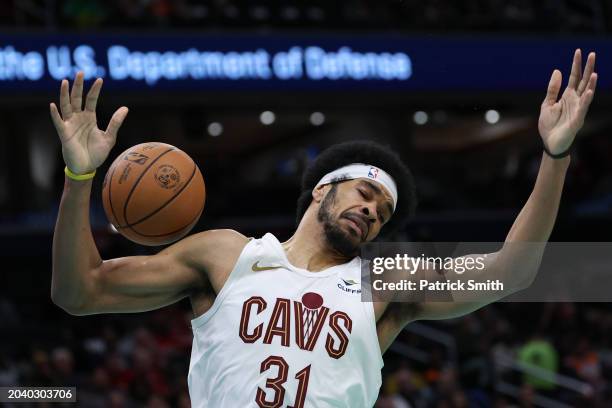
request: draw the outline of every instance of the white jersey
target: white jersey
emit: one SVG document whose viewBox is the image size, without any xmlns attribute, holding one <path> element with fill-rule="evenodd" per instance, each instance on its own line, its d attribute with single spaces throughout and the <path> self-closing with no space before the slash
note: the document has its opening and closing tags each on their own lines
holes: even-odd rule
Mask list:
<svg viewBox="0 0 612 408">
<path fill-rule="evenodd" d="M 194 335 L 188 380 L 191 403 L 194 408 L 302 407 L 372 407 L 376 401 L 381 383 L 381 370 L 383 364 L 377 336 L 373 303 L 361 301 L 360 258 L 315 273 L 290 265 L 281 243 L 269 232 L 259 239 L 251 239 L 242 251 L 233 269 L 211 308 L 204 314 L 191 321 Z"/>
</svg>

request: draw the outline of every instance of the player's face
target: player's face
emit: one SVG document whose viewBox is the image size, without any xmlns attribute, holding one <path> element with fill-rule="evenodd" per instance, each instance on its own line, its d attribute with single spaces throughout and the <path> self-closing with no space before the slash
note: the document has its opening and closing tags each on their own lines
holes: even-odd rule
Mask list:
<svg viewBox="0 0 612 408">
<path fill-rule="evenodd" d="M 336 250 L 346 256 L 358 256 L 359 245 L 375 238 L 384 224 L 388 221 L 392 214 L 392 201 L 386 190 L 377 183 L 363 179 L 355 179 L 333 185 L 322 201 L 318 213 L 318 220 L 323 224 L 325 236 L 329 244 Z"/>
</svg>

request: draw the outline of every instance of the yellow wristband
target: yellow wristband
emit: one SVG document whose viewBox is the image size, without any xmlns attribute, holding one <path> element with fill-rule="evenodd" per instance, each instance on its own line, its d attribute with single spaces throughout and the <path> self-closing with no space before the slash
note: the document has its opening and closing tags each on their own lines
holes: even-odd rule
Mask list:
<svg viewBox="0 0 612 408">
<path fill-rule="evenodd" d="M 76 174 L 74 173 L 66 166 L 64 171 L 67 177 L 74 180 L 81 181 L 88 180 L 94 178 L 95 174 L 96 174 L 96 170 L 90 173 L 82 174 Z"/>
</svg>

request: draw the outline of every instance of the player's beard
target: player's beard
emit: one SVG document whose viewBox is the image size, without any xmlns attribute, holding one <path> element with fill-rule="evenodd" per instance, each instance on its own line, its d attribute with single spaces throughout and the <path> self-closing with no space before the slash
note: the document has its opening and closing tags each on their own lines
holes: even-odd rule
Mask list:
<svg viewBox="0 0 612 408">
<path fill-rule="evenodd" d="M 318 221 L 322 222 L 326 241 L 330 244 L 333 249 L 342 255 L 351 258 L 358 255 L 359 249 L 359 245 L 354 243 L 346 231 L 342 229 L 338 222 L 334 218 L 331 209 L 336 197 L 337 185 L 333 184 L 330 190 L 323 200 L 317 214 Z"/>
</svg>

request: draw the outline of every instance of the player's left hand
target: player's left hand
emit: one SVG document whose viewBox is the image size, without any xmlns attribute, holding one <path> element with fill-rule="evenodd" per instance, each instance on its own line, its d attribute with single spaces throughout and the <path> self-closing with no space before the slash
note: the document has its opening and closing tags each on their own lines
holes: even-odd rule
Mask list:
<svg viewBox="0 0 612 408">
<path fill-rule="evenodd" d="M 596 55 L 592 51 L 588 56 L 584 74 L 582 72 L 582 61 L 581 50 L 577 49 L 574 55 L 572 67 L 567 87 L 558 101 L 557 101 L 562 82 L 562 75 L 560 71 L 555 69 L 552 74 L 545 99 L 542 103 L 538 126 L 539 132 L 548 151 L 553 154 L 558 154 L 566 151 L 572 144 L 578 131 L 582 128 L 587 111 L 593 99 L 597 80 L 597 75 L 594 71 Z"/>
</svg>

